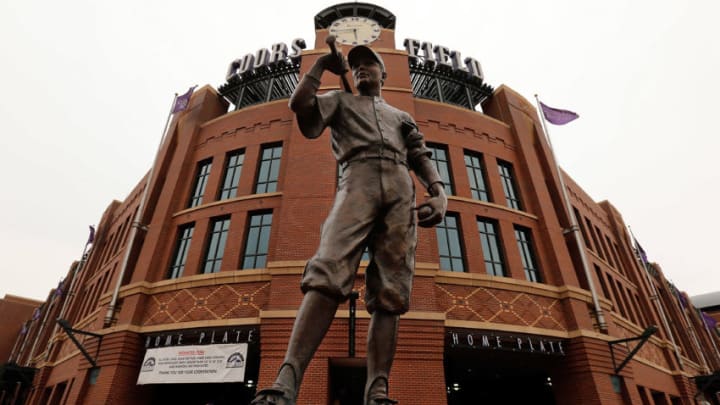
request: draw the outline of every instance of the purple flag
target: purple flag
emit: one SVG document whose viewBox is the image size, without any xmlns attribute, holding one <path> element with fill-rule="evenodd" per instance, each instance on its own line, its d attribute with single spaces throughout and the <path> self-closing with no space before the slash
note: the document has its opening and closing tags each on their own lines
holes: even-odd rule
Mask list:
<svg viewBox="0 0 720 405">
<path fill-rule="evenodd" d="M 34 321 L 39 319 L 40 317 L 40 308 L 36 308 L 32 316 L 32 320 Z"/>
<path fill-rule="evenodd" d="M 553 124 L 558 125 L 563 125 L 568 123 L 580 117 L 577 113 L 571 111 L 560 109 L 550 107 L 541 102 L 539 102 L 544 116 L 547 121 Z"/>
<path fill-rule="evenodd" d="M 61 280 L 58 285 L 54 293 L 54 296 L 57 297 L 62 295 L 63 293 L 63 284 L 64 280 Z"/>
<path fill-rule="evenodd" d="M 633 237 L 633 241 L 634 241 L 636 247 L 636 251 L 643 263 L 648 263 L 648 259 L 646 253 L 637 240 Z"/>
<path fill-rule="evenodd" d="M 95 229 L 91 224 L 89 227 L 89 235 L 86 245 L 93 243 L 95 236 Z"/>
<path fill-rule="evenodd" d="M 27 325 L 26 323 L 23 323 L 22 328 L 20 332 L 21 335 L 25 335 L 26 334 L 28 330 Z"/>
<path fill-rule="evenodd" d="M 702 317 L 704 321 L 708 328 L 713 329 L 715 329 L 717 322 L 713 317 L 702 311 L 700 311 Z"/>
<path fill-rule="evenodd" d="M 175 113 L 183 111 L 188 107 L 190 99 L 193 93 L 196 86 L 188 88 L 190 89 L 184 94 L 176 97 L 171 113 Z"/>
<path fill-rule="evenodd" d="M 688 302 L 685 296 L 685 293 L 683 292 L 678 291 L 678 296 L 680 300 L 680 302 L 683 308 L 687 308 L 688 306 Z"/>
</svg>

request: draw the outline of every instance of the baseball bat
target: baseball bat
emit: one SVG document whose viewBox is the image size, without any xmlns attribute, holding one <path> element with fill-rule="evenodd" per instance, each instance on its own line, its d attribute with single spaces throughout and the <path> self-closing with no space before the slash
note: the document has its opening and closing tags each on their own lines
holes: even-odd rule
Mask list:
<svg viewBox="0 0 720 405">
<path fill-rule="evenodd" d="M 328 45 L 332 53 L 338 57 L 342 64 L 342 57 L 338 53 L 335 45 L 336 41 L 336 37 L 333 35 L 329 35 L 325 41 Z M 341 76 L 342 83 L 344 88 L 347 93 L 353 93 L 351 88 L 348 80 L 346 76 L 346 72 L 345 72 L 339 76 Z"/>
</svg>

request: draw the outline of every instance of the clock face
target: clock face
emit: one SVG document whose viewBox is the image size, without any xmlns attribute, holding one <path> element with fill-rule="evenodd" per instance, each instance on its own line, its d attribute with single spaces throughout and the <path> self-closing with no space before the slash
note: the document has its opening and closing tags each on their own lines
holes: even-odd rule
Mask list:
<svg viewBox="0 0 720 405">
<path fill-rule="evenodd" d="M 329 33 L 337 38 L 337 41 L 345 45 L 366 45 L 376 40 L 379 36 L 381 32 L 381 26 L 374 20 L 364 17 L 343 17 L 333 22 L 329 29 Z"/>
</svg>

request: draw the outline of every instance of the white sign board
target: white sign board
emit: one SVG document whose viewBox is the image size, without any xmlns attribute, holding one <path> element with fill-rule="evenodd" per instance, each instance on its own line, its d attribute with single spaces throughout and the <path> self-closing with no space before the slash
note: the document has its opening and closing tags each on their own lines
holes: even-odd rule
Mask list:
<svg viewBox="0 0 720 405">
<path fill-rule="evenodd" d="M 177 346 L 148 349 L 144 358 L 138 379 L 137 384 L 197 383 L 244 382 L 248 346 L 247 342 L 241 344 L 228 344 L 193 346 Z"/>
</svg>

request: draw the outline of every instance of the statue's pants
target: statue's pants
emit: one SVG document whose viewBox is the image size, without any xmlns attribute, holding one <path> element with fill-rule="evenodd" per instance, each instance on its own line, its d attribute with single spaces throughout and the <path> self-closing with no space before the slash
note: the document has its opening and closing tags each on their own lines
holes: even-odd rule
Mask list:
<svg viewBox="0 0 720 405">
<path fill-rule="evenodd" d="M 364 248 L 369 247 L 370 263 L 366 271 L 366 284 L 365 299 L 367 310 L 371 313 L 379 309 L 391 314 L 401 314 L 408 311 L 412 282 L 416 242 L 415 188 L 407 166 L 388 159 L 369 158 L 355 161 L 345 166 L 333 207 L 322 228 L 320 244 L 316 253 L 306 265 L 301 285 L 302 291 L 315 290 L 344 301 L 352 291 L 354 280 Z"/>
</svg>

